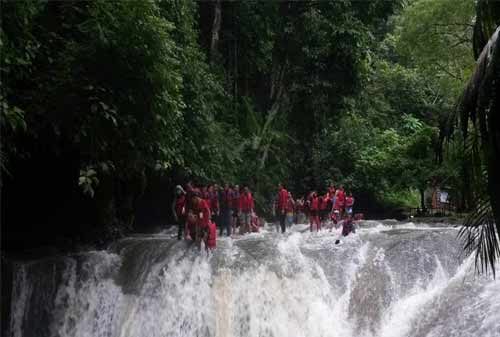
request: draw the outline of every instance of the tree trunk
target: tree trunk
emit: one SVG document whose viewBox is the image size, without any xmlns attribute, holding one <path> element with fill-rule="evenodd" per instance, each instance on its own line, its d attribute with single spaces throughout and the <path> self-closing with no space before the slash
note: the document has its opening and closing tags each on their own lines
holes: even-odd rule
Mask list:
<svg viewBox="0 0 500 337">
<path fill-rule="evenodd" d="M 476 10 L 477 16 L 476 23 L 474 27 L 473 40 L 473 49 L 475 58 L 477 59 L 490 38 L 496 29 L 500 24 L 500 2 L 493 0 L 481 0 L 477 2 L 477 6 Z"/>
<path fill-rule="evenodd" d="M 419 189 L 421 202 L 421 207 L 422 211 L 425 211 L 426 210 L 425 199 L 425 190 L 423 189 Z"/>
<path fill-rule="evenodd" d="M 210 43 L 209 61 L 214 62 L 216 55 L 218 47 L 219 38 L 219 34 L 221 26 L 221 0 L 216 0 L 214 4 L 213 17 L 211 32 Z"/>
<path fill-rule="evenodd" d="M 499 114 L 500 104 L 500 81 L 497 80 L 500 78 L 500 39 L 498 36 L 491 55 L 492 71 L 491 79 L 492 77 L 492 93 L 490 99 L 491 103 L 487 118 L 488 130 L 488 146 L 489 150 L 488 171 L 488 190 L 493 213 L 495 218 L 496 226 L 498 233 L 500 233 L 500 118 Z M 496 34 L 500 34 L 499 29 Z"/>
</svg>

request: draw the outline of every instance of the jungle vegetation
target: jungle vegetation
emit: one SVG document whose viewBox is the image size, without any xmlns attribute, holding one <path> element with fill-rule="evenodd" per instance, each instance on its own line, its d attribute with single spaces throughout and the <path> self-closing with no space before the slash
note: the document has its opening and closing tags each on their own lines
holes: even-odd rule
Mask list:
<svg viewBox="0 0 500 337">
<path fill-rule="evenodd" d="M 2 1 L 1 51 L 1 146 L 3 238 L 10 236 L 7 248 L 55 243 L 102 242 L 133 229 L 168 222 L 173 186 L 191 180 L 199 182 L 236 182 L 250 185 L 262 214 L 267 212 L 278 182 L 283 181 L 296 196 L 312 188 L 321 189 L 330 181 L 348 186 L 357 196 L 357 205 L 369 213 L 401 207 L 426 207 L 423 191 L 433 186 L 446 186 L 459 210 L 468 211 L 478 205 L 477 196 L 481 195 L 492 220 L 495 213 L 498 225 L 499 204 L 492 197 L 498 189 L 498 121 L 494 113 L 498 95 L 498 44 L 489 43 L 494 59 L 479 55 L 498 24 L 498 7 L 492 1 L 450 0 L 357 0 L 281 2 L 164 0 L 160 1 L 85 1 Z M 498 229 L 491 219 L 488 246 L 498 255 Z M 467 93 L 461 95 L 471 75 Z M 478 56 L 482 65 L 474 66 Z"/>
</svg>

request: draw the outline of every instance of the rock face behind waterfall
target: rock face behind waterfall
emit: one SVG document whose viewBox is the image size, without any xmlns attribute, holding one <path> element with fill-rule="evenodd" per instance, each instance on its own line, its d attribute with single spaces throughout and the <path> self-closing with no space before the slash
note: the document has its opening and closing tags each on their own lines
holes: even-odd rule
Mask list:
<svg viewBox="0 0 500 337">
<path fill-rule="evenodd" d="M 265 231 L 233 240 L 224 238 L 219 240 L 216 252 L 210 256 L 174 239 L 174 233 L 131 237 L 118 242 L 106 251 L 96 251 L 27 262 L 17 262 L 14 266 L 9 337 L 74 336 L 79 337 L 248 336 L 347 336 L 500 336 L 500 281 L 474 276 L 471 262 L 459 259 L 459 245 L 456 241 L 456 229 L 451 227 L 404 224 L 386 225 L 374 222 L 365 222 L 357 234 L 344 238 L 341 245 L 334 245 L 338 233 L 325 232 L 317 234 L 302 232 L 305 226 L 296 226 L 295 231 L 285 236 Z"/>
</svg>

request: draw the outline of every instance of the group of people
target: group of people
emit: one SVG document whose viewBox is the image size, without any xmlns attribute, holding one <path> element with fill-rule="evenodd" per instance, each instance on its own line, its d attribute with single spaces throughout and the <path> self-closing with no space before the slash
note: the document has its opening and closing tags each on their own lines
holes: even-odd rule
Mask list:
<svg viewBox="0 0 500 337">
<path fill-rule="evenodd" d="M 325 189 L 324 193 L 320 194 L 314 190 L 308 193 L 308 195 L 295 200 L 290 192 L 288 192 L 283 184 L 279 184 L 278 189 L 278 194 L 274 206 L 274 213 L 278 213 L 281 230 L 284 233 L 291 224 L 300 222 L 301 216 L 309 217 L 310 231 L 318 231 L 328 224 L 330 224 L 330 230 L 336 225 L 342 223 L 343 227 L 343 233 L 347 235 L 354 230 L 353 221 L 354 220 L 353 213 L 354 199 L 350 191 L 345 191 L 343 184 L 336 188 L 332 183 Z M 363 216 L 359 213 L 356 220 L 358 220 Z"/>
<path fill-rule="evenodd" d="M 176 192 L 172 207 L 173 214 L 178 227 L 177 239 L 191 240 L 199 245 L 203 242 L 208 250 L 216 248 L 217 227 L 219 227 L 219 235 L 222 236 L 225 232 L 228 237 L 238 232 L 242 234 L 259 231 L 260 221 L 255 212 L 253 196 L 247 185 L 243 186 L 226 184 L 222 186 L 215 184 L 203 186 L 195 186 L 191 183 L 187 183 L 184 188 L 180 185 L 176 185 Z M 283 184 L 279 184 L 277 195 L 273 204 L 273 212 L 278 215 L 281 232 L 286 232 L 286 228 L 308 217 L 311 231 L 318 231 L 328 224 L 336 225 L 342 222 L 343 228 L 342 235 L 347 235 L 354 230 L 353 221 L 353 211 L 354 199 L 350 191 L 346 192 L 341 184 L 337 189 L 331 183 L 322 195 L 312 190 L 307 196 L 294 200 L 292 194 L 288 192 Z"/>
<path fill-rule="evenodd" d="M 204 239 L 205 245 L 208 249 L 215 248 L 216 240 L 216 228 L 219 227 L 219 235 L 223 235 L 224 231 L 228 237 L 237 232 L 239 227 L 239 234 L 259 231 L 260 222 L 254 210 L 254 202 L 252 194 L 247 186 L 232 185 L 226 184 L 222 187 L 216 184 L 197 187 L 191 183 L 187 183 L 185 189 L 179 185 L 176 186 L 176 195 L 172 207 L 175 219 L 178 226 L 178 236 L 179 241 L 184 235 L 184 239 L 191 239 L 199 243 Z"/>
</svg>

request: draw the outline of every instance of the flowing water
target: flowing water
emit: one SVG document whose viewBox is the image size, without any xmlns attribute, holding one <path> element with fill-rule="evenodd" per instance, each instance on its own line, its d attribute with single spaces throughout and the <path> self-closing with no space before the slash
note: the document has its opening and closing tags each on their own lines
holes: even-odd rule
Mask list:
<svg viewBox="0 0 500 337">
<path fill-rule="evenodd" d="M 335 245 L 339 232 L 308 233 L 305 226 L 298 225 L 284 236 L 270 230 L 233 239 L 219 238 L 217 250 L 211 256 L 175 239 L 172 233 L 132 237 L 119 241 L 109 249 L 15 264 L 10 333 L 12 337 L 76 336 L 81 337 L 239 336 L 288 337 L 344 336 L 348 337 L 447 336 L 500 336 L 500 281 L 488 277 L 475 275 L 472 262 L 460 257 L 460 244 L 456 241 L 457 229 L 446 225 L 434 226 L 407 224 L 391 225 L 373 221 L 364 221 L 357 233 L 342 240 L 341 244 Z"/>
</svg>

